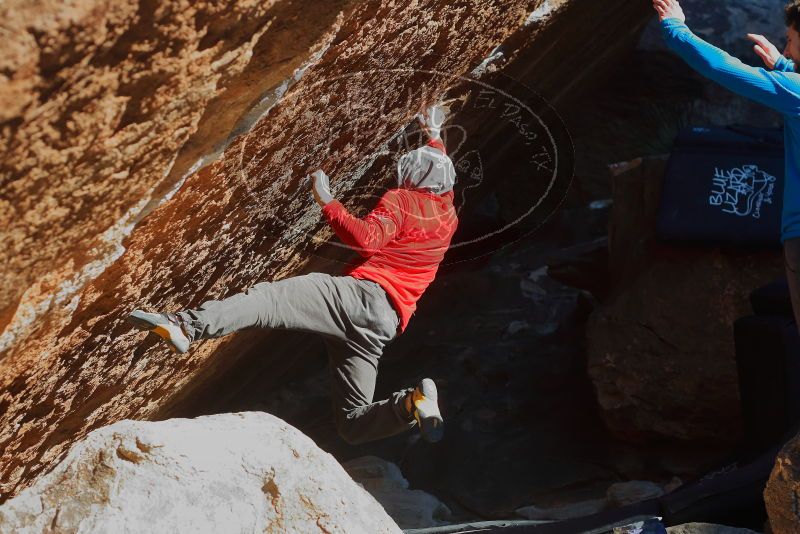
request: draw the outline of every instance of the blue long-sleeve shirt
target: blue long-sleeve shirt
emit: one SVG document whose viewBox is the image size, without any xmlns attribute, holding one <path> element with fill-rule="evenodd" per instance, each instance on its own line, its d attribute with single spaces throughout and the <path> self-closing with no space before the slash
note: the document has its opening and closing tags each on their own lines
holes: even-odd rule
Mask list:
<svg viewBox="0 0 800 534">
<path fill-rule="evenodd" d="M 784 57 L 779 60 L 774 70 L 752 67 L 696 36 L 685 24 L 675 17 L 662 20 L 662 27 L 667 47 L 676 53 L 699 73 L 738 94 L 780 112 L 784 118 L 785 156 L 785 181 L 782 218 L 782 241 L 800 237 L 800 74 L 794 72 L 794 63 Z"/>
</svg>

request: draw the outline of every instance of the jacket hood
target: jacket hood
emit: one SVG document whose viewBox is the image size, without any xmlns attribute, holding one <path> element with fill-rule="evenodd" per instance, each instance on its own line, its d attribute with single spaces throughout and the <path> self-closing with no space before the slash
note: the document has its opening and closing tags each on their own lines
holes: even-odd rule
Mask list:
<svg viewBox="0 0 800 534">
<path fill-rule="evenodd" d="M 452 161 L 443 150 L 430 144 L 408 152 L 399 158 L 397 166 L 397 173 L 398 187 L 408 189 L 416 189 L 438 194 L 442 194 L 453 190 L 456 174 Z"/>
</svg>

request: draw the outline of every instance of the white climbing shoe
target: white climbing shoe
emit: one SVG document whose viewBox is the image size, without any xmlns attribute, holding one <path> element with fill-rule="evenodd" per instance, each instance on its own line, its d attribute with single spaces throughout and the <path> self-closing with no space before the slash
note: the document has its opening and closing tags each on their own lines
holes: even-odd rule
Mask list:
<svg viewBox="0 0 800 534">
<path fill-rule="evenodd" d="M 427 378 L 420 381 L 416 388 L 411 393 L 412 413 L 419 426 L 422 437 L 429 442 L 435 443 L 442 439 L 444 431 L 444 422 L 438 404 L 438 395 L 436 386 L 433 380 Z"/>
<path fill-rule="evenodd" d="M 186 353 L 190 347 L 191 340 L 188 334 L 188 326 L 180 316 L 170 313 L 151 313 L 140 310 L 135 310 L 129 314 L 127 320 L 140 329 L 151 331 L 164 338 L 173 350 L 178 353 Z"/>
</svg>

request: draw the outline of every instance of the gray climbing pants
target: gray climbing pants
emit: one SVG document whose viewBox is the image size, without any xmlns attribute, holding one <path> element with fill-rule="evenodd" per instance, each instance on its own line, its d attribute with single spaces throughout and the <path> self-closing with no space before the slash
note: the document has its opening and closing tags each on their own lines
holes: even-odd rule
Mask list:
<svg viewBox="0 0 800 534">
<path fill-rule="evenodd" d="M 407 430 L 416 424 L 403 405 L 408 389 L 396 392 L 389 399 L 373 402 L 379 360 L 386 345 L 397 335 L 398 315 L 383 289 L 377 283 L 348 276 L 337 277 L 319 273 L 256 284 L 244 292 L 219 300 L 205 301 L 199 308 L 179 313 L 191 323 L 193 339 L 220 337 L 242 329 L 254 327 L 300 331 L 322 335 L 328 352 L 332 379 L 333 404 L 337 429 L 342 438 L 353 444 L 384 438 Z"/>
</svg>

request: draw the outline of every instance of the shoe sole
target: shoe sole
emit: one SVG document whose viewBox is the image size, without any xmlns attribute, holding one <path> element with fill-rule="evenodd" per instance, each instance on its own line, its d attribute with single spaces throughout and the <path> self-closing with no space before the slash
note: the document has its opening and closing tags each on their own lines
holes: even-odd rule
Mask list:
<svg viewBox="0 0 800 534">
<path fill-rule="evenodd" d="M 415 410 L 414 415 L 418 423 L 422 437 L 428 442 L 435 443 L 442 439 L 444 432 L 444 423 L 436 398 L 429 397 L 422 395 L 414 401 Z M 436 395 L 435 387 L 432 383 L 433 390 L 432 394 Z"/>
<path fill-rule="evenodd" d="M 139 310 L 134 310 L 127 318 L 130 323 L 142 330 L 153 332 L 163 338 L 175 352 L 182 354 L 187 352 L 190 343 L 179 327 L 169 323 L 163 323 L 164 319 L 158 314 L 150 313 Z"/>
</svg>

